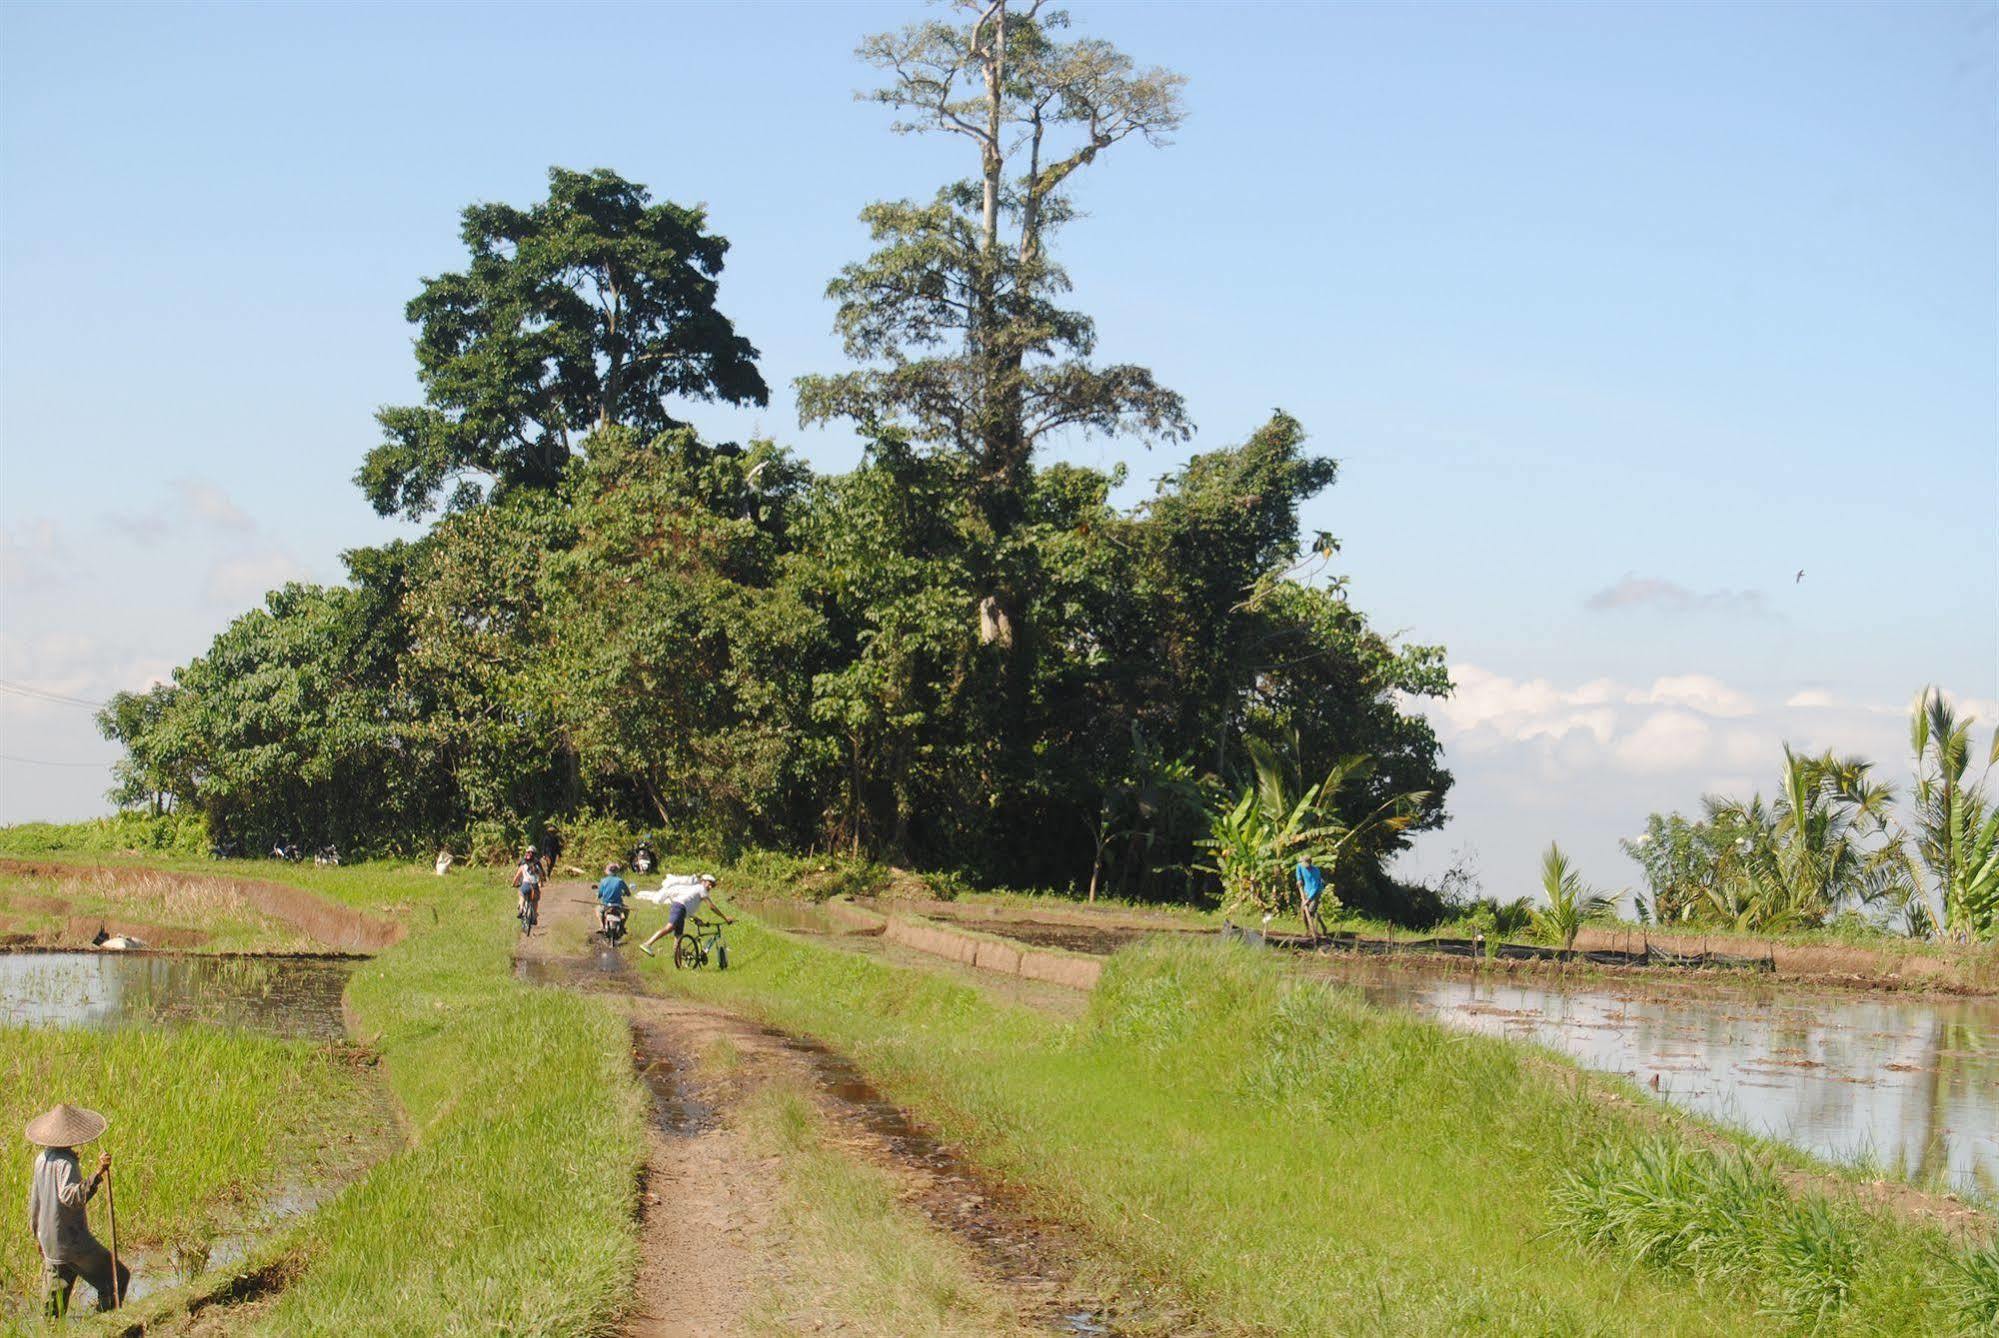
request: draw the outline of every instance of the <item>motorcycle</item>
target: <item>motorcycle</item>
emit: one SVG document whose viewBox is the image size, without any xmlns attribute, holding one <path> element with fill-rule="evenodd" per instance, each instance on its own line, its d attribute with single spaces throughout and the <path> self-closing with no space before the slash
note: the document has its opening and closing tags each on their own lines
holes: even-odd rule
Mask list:
<svg viewBox="0 0 1999 1338">
<path fill-rule="evenodd" d="M 270 853 L 270 858 L 286 862 L 299 862 L 302 858 L 302 853 L 296 843 L 286 842 L 280 842 L 274 845 Z"/>
<path fill-rule="evenodd" d="M 626 934 L 628 914 L 628 908 L 621 906 L 610 906 L 605 909 L 603 933 L 607 941 L 614 947 L 618 945 Z"/>
<path fill-rule="evenodd" d="M 319 867 L 336 867 L 340 865 L 340 856 L 336 846 L 329 845 L 322 848 L 315 853 L 314 860 L 315 865 Z"/>
<path fill-rule="evenodd" d="M 648 875 L 656 868 L 657 858 L 649 842 L 643 840 L 638 843 L 631 856 L 630 865 L 634 872 Z"/>
</svg>

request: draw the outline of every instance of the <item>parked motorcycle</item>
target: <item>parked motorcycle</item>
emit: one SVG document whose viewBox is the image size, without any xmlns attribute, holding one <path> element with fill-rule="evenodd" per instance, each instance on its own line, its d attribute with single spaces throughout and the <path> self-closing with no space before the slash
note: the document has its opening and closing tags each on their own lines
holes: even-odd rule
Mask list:
<svg viewBox="0 0 1999 1338">
<path fill-rule="evenodd" d="M 648 840 L 640 840 L 633 851 L 629 863 L 635 873 L 650 874 L 657 866 L 657 857 Z"/>
</svg>

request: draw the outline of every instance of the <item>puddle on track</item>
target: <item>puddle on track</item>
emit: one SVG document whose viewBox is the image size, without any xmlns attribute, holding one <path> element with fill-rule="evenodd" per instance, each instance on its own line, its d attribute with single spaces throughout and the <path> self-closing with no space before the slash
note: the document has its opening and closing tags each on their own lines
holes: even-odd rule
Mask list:
<svg viewBox="0 0 1999 1338">
<path fill-rule="evenodd" d="M 1869 1157 L 1920 1181 L 1937 1176 L 1959 1191 L 1999 1197 L 1999 1000 L 1826 995 L 1710 988 L 1677 990 L 1579 984 L 1568 987 L 1324 958 L 1325 975 L 1357 986 L 1376 1003 L 1405 1008 L 1467 1030 L 1535 1042 L 1571 1056 L 1590 1069 L 1628 1075 L 1678 1106 L 1781 1140 L 1838 1163 Z"/>
<path fill-rule="evenodd" d="M 240 1028 L 290 1038 L 334 1041 L 346 1035 L 340 998 L 356 960 L 264 956 L 231 957 L 103 952 L 0 953 L 0 1024 L 105 1029 L 121 1026 L 196 1023 Z"/>
</svg>

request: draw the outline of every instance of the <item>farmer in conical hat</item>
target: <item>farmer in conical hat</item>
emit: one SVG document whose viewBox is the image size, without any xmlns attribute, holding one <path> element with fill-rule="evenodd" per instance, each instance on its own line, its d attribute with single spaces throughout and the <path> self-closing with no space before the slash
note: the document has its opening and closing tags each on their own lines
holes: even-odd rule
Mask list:
<svg viewBox="0 0 1999 1338">
<path fill-rule="evenodd" d="M 25 1138 L 41 1147 L 33 1166 L 29 1203 L 30 1223 L 43 1257 L 47 1316 L 59 1319 L 66 1314 L 72 1286 L 80 1278 L 94 1287 L 100 1312 L 111 1310 L 129 1290 L 130 1271 L 118 1263 L 114 1290 L 114 1260 L 104 1246 L 89 1232 L 87 1205 L 111 1167 L 110 1153 L 101 1154 L 95 1172 L 86 1179 L 81 1175 L 75 1148 L 93 1141 L 105 1132 L 109 1122 L 97 1112 L 61 1103 L 26 1125 Z"/>
</svg>

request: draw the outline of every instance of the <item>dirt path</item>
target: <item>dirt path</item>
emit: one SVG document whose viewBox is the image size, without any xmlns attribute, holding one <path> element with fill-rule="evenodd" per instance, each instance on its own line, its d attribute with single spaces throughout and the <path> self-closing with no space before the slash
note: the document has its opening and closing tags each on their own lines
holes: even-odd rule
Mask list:
<svg viewBox="0 0 1999 1338">
<path fill-rule="evenodd" d="M 759 1297 L 810 1295 L 814 1279 L 790 1276 L 782 1227 L 782 1192 L 765 1157 L 735 1118 L 757 1093 L 774 1085 L 804 1093 L 825 1120 L 833 1150 L 892 1176 L 897 1198 L 968 1259 L 971 1273 L 997 1295 L 1024 1330 L 1109 1333 L 1094 1317 L 1103 1310 L 1075 1284 L 1083 1249 L 1070 1235 L 1034 1218 L 1014 1194 L 982 1177 L 873 1089 L 849 1062 L 806 1039 L 784 1034 L 717 1007 L 647 994 L 636 973 L 621 957 L 588 937 L 596 922 L 583 885 L 556 885 L 544 898 L 545 925 L 520 948 L 520 971 L 525 978 L 611 996 L 632 1020 L 635 1063 L 653 1098 L 649 1159 L 641 1199 L 641 1260 L 635 1307 L 626 1331 L 635 1336 L 795 1331 L 797 1323 L 828 1332 L 871 1331 L 866 1321 L 844 1322 L 839 1314 L 775 1315 L 753 1303 Z M 676 1287 L 675 1264 L 691 1262 L 695 1284 Z M 634 939 L 621 952 L 637 953 Z"/>
</svg>

